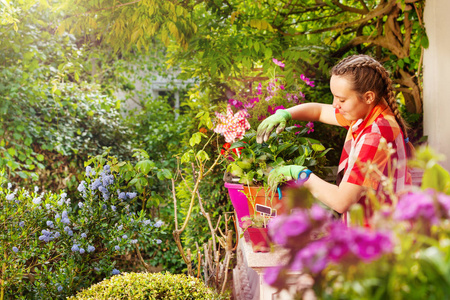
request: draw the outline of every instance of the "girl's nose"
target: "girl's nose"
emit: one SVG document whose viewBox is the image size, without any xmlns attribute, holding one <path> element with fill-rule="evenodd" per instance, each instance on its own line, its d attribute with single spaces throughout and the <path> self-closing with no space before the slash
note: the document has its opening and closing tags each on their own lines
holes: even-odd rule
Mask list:
<svg viewBox="0 0 450 300">
<path fill-rule="evenodd" d="M 339 103 L 337 99 L 333 99 L 332 107 L 336 109 L 337 109 L 341 108 L 339 107 Z"/>
</svg>

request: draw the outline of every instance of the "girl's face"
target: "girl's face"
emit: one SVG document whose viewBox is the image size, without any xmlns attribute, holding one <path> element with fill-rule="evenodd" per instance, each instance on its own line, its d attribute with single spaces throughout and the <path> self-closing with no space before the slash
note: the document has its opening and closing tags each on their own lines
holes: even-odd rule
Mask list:
<svg viewBox="0 0 450 300">
<path fill-rule="evenodd" d="M 374 106 L 374 94 L 371 92 L 367 92 L 362 98 L 353 90 L 350 82 L 343 76 L 332 75 L 330 82 L 330 89 L 333 95 L 333 106 L 335 109 L 337 108 L 344 118 L 350 121 L 354 121 L 360 119 L 364 119 L 370 112 Z"/>
</svg>

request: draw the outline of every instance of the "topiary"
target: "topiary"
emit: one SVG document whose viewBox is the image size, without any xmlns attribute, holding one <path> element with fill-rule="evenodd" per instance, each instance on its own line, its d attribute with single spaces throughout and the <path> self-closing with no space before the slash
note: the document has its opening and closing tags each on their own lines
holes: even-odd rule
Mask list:
<svg viewBox="0 0 450 300">
<path fill-rule="evenodd" d="M 199 279 L 182 274 L 172 274 L 167 272 L 165 273 L 124 273 L 121 275 L 114 276 L 90 287 L 67 299 L 70 300 L 83 300 L 94 299 L 98 300 L 107 299 L 172 299 L 176 300 L 183 299 L 190 299 L 194 300 L 199 299 L 222 299 L 219 295 L 209 288 Z"/>
</svg>

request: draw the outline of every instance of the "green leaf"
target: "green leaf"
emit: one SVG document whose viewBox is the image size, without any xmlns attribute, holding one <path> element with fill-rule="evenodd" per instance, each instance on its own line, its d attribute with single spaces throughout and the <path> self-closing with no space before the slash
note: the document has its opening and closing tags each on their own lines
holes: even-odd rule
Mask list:
<svg viewBox="0 0 450 300">
<path fill-rule="evenodd" d="M 324 151 L 325 149 L 325 147 L 321 144 L 312 144 L 312 149 L 317 152 Z"/>
<path fill-rule="evenodd" d="M 147 175 L 154 167 L 155 169 L 155 164 L 153 161 L 149 160 L 145 160 L 138 162 L 135 167 L 136 171 L 140 171 L 145 175 Z"/>
<path fill-rule="evenodd" d="M 197 132 L 195 133 L 194 133 L 190 139 L 189 144 L 190 144 L 192 148 L 193 147 L 201 142 L 202 133 L 198 132 Z"/>
<path fill-rule="evenodd" d="M 42 154 L 38 154 L 36 157 L 37 160 L 42 162 L 44 160 L 44 156 Z"/>
<path fill-rule="evenodd" d="M 201 151 L 198 151 L 196 155 L 197 159 L 198 159 L 202 162 L 207 161 L 205 160 L 209 160 L 209 155 L 203 150 L 199 150 Z"/>
<path fill-rule="evenodd" d="M 443 167 L 438 164 L 434 164 L 433 166 L 425 170 L 423 175 L 421 188 L 424 190 L 430 188 L 434 189 L 437 191 L 445 193 L 450 195 L 450 176 L 449 172 L 444 169 Z"/>
</svg>

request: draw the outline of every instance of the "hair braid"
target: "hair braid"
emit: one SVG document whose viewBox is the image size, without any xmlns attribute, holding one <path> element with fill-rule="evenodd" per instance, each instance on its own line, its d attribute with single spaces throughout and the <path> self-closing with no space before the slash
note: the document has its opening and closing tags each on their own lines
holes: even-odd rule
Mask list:
<svg viewBox="0 0 450 300">
<path fill-rule="evenodd" d="M 405 140 L 408 141 L 408 131 L 409 127 L 401 115 L 397 104 L 392 86 L 392 81 L 387 70 L 382 65 L 382 64 L 373 58 L 367 55 L 353 55 L 345 58 L 332 68 L 331 73 L 333 75 L 348 77 L 352 83 L 354 92 L 357 92 L 360 96 L 364 95 L 367 91 L 373 91 L 376 96 L 376 103 L 384 99 L 391 109 L 393 114 L 403 133 Z M 413 146 L 409 143 L 408 148 L 409 146 L 408 157 L 413 153 Z"/>
</svg>

